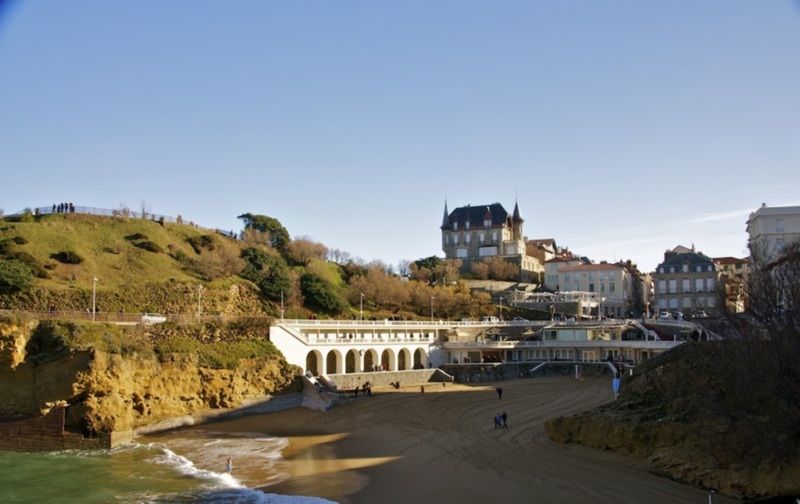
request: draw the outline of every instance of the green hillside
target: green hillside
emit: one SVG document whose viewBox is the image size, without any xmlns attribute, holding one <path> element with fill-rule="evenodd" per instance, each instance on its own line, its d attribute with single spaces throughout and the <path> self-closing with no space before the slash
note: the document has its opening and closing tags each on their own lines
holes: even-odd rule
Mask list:
<svg viewBox="0 0 800 504">
<path fill-rule="evenodd" d="M 162 311 L 166 303 L 172 311 L 191 312 L 195 310 L 198 284 L 204 287 L 202 295 L 211 304 L 221 291 L 239 290 L 249 294 L 244 297 L 257 298 L 257 289 L 236 275 L 241 268 L 239 256 L 245 244 L 205 229 L 181 224 L 162 224 L 147 220 L 119 217 L 104 217 L 75 214 L 57 214 L 37 218 L 28 222 L 0 222 L 0 257 L 25 264 L 33 270 L 36 278 L 28 293 L 18 293 L 14 299 L 20 306 L 13 306 L 7 295 L 4 308 L 51 309 L 84 309 L 86 296 L 92 290 L 93 278 L 97 278 L 100 311 Z M 248 299 L 249 310 L 261 311 L 260 302 Z M 156 302 L 146 302 L 147 297 L 154 297 Z"/>
</svg>

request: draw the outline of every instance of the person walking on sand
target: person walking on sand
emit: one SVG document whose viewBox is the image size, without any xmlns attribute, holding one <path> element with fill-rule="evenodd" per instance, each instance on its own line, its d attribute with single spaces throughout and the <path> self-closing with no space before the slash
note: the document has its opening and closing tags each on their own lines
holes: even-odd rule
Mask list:
<svg viewBox="0 0 800 504">
<path fill-rule="evenodd" d="M 421 386 L 420 388 L 420 392 L 423 393 L 425 392 L 425 390 L 424 386 Z"/>
<path fill-rule="evenodd" d="M 507 419 L 507 415 L 506 411 L 503 411 L 501 415 L 502 425 L 503 428 L 506 429 L 508 428 Z"/>
<path fill-rule="evenodd" d="M 226 468 L 228 474 L 232 473 L 233 465 L 232 461 L 232 457 L 228 457 L 227 459 Z"/>
<path fill-rule="evenodd" d="M 502 387 L 496 387 L 496 391 L 498 395 L 498 399 L 501 400 L 502 398 L 503 391 Z"/>
<path fill-rule="evenodd" d="M 500 414 L 496 414 L 494 418 L 494 429 L 498 429 L 500 427 L 501 423 L 501 418 Z"/>
</svg>

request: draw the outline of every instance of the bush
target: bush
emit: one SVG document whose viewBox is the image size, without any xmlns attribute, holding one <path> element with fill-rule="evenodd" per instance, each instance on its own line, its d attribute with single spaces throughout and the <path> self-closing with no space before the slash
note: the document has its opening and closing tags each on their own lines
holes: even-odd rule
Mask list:
<svg viewBox="0 0 800 504">
<path fill-rule="evenodd" d="M 14 260 L 0 259 L 0 294 L 10 294 L 27 289 L 33 283 L 33 274 L 28 266 L 21 262 Z"/>
<path fill-rule="evenodd" d="M 341 313 L 344 304 L 338 295 L 333 285 L 321 278 L 311 273 L 307 273 L 301 276 L 300 282 L 301 290 L 304 297 L 306 306 L 324 313 L 331 314 Z"/>
<path fill-rule="evenodd" d="M 12 238 L 13 242 L 17 244 L 18 245 L 23 245 L 28 243 L 28 241 L 25 237 L 21 236 L 16 236 Z"/>
<path fill-rule="evenodd" d="M 147 240 L 149 241 L 143 241 L 135 244 L 136 247 L 155 253 L 163 253 L 164 251 L 159 245 L 154 242 Z"/>
<path fill-rule="evenodd" d="M 173 335 L 162 340 L 156 346 L 156 353 L 163 357 L 169 353 L 188 354 L 197 354 L 199 365 L 217 369 L 235 369 L 241 359 L 258 358 L 279 355 L 272 343 L 263 339 L 248 341 L 247 340 L 227 342 L 202 343 L 190 337 L 179 335 Z"/>
<path fill-rule="evenodd" d="M 82 263 L 84 259 L 80 255 L 75 252 L 71 251 L 62 251 L 57 253 L 51 254 L 51 258 L 56 260 L 64 264 L 78 264 Z"/>
<path fill-rule="evenodd" d="M 187 238 L 186 240 L 195 252 L 196 254 L 200 254 L 204 250 L 211 251 L 215 249 L 216 243 L 216 238 L 212 235 L 201 235 Z"/>
<path fill-rule="evenodd" d="M 43 265 L 37 259 L 27 252 L 19 251 L 8 253 L 6 258 L 21 262 L 28 266 L 36 277 L 45 279 L 51 277 Z"/>
<path fill-rule="evenodd" d="M 135 233 L 125 237 L 125 239 L 129 241 L 148 240 L 148 236 L 142 233 Z"/>
</svg>

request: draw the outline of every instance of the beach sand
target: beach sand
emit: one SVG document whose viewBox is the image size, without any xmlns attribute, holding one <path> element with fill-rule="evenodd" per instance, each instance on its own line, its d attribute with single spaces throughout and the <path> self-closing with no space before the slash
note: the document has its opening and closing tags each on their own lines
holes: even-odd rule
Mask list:
<svg viewBox="0 0 800 504">
<path fill-rule="evenodd" d="M 292 477 L 261 489 L 270 493 L 318 496 L 342 503 L 398 503 L 457 502 L 461 504 L 495 502 L 576 503 L 706 503 L 708 493 L 650 473 L 642 461 L 580 446 L 560 446 L 549 441 L 542 426 L 546 419 L 582 411 L 613 399 L 609 379 L 589 378 L 579 382 L 567 377 L 551 377 L 472 385 L 427 383 L 422 394 L 419 385 L 398 389 L 376 388 L 372 397 L 361 397 L 322 413 L 301 408 L 275 413 L 251 416 L 213 424 L 214 431 L 241 432 L 261 432 L 290 439 L 280 468 Z M 502 411 L 507 411 L 509 429 L 494 429 L 493 417 Z M 236 474 L 245 482 L 258 480 L 258 474 Z M 728 503 L 737 501 L 715 494 L 713 503 Z M 494 386 L 502 386 L 504 394 L 499 400 Z"/>
</svg>

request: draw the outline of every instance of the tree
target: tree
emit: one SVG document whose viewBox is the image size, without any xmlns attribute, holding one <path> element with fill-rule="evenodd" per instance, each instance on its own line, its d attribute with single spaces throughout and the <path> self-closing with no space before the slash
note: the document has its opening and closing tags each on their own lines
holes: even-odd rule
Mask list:
<svg viewBox="0 0 800 504">
<path fill-rule="evenodd" d="M 263 215 L 246 213 L 236 217 L 243 221 L 245 226 L 245 230 L 252 229 L 264 233 L 268 233 L 269 244 L 280 251 L 283 252 L 290 241 L 289 233 L 283 225 L 275 218 Z"/>
<path fill-rule="evenodd" d="M 12 294 L 19 291 L 27 289 L 33 282 L 33 274 L 31 270 L 27 265 L 15 260 L 0 259 L 0 294 Z"/>
<path fill-rule="evenodd" d="M 324 260 L 328 253 L 328 249 L 324 244 L 314 241 L 307 237 L 296 237 L 293 241 L 288 244 L 286 250 L 286 257 L 291 263 L 298 265 L 307 266 L 312 259 Z"/>
<path fill-rule="evenodd" d="M 337 293 L 333 285 L 322 278 L 311 273 L 305 273 L 300 278 L 300 287 L 303 294 L 306 306 L 318 311 L 329 314 L 336 314 L 341 312 L 344 304 Z"/>
<path fill-rule="evenodd" d="M 253 282 L 259 287 L 264 297 L 273 301 L 280 300 L 282 293 L 288 294 L 291 289 L 291 280 L 288 267 L 284 259 L 278 255 L 265 250 L 251 247 L 243 250 L 241 256 L 245 264 L 240 276 Z"/>
</svg>

